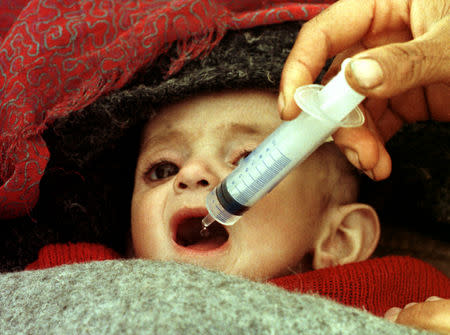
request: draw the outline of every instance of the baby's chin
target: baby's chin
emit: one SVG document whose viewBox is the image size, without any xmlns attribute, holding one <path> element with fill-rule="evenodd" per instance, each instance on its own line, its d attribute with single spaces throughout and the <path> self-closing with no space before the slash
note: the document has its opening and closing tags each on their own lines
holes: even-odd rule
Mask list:
<svg viewBox="0 0 450 335">
<path fill-rule="evenodd" d="M 234 261 L 230 261 L 229 259 L 223 259 L 215 260 L 214 262 L 198 260 L 199 259 L 189 259 L 188 263 L 202 267 L 206 269 L 216 271 L 230 275 L 235 276 L 257 282 L 265 282 L 273 278 L 278 277 L 277 275 L 266 273 L 261 273 L 258 268 L 250 265 L 242 268 L 235 266 Z"/>
<path fill-rule="evenodd" d="M 270 279 L 293 273 L 290 269 L 275 272 L 266 266 L 258 264 L 258 260 L 248 261 L 242 260 L 247 258 L 236 252 L 238 250 L 231 250 L 227 244 L 228 242 L 217 248 L 215 247 L 211 248 L 207 244 L 214 244 L 217 242 L 209 242 L 202 245 L 198 245 L 191 247 L 175 247 L 174 250 L 160 253 L 158 256 L 154 255 L 140 255 L 137 253 L 133 255 L 134 257 L 162 261 L 174 261 L 180 263 L 186 263 L 198 266 L 209 270 L 221 272 L 230 275 L 236 276 L 258 282 L 264 282 Z"/>
<path fill-rule="evenodd" d="M 293 274 L 293 269 L 285 268 L 279 270 L 279 264 L 271 266 L 267 263 L 263 263 L 258 259 L 252 259 L 247 255 L 243 255 L 240 253 L 236 253 L 237 250 L 231 248 L 230 250 L 226 249 L 222 252 L 211 252 L 203 254 L 198 258 L 198 253 L 192 257 L 192 254 L 188 255 L 183 255 L 176 261 L 184 262 L 199 266 L 210 270 L 217 271 L 230 275 L 236 276 L 258 282 L 265 282 L 271 279 L 288 275 Z"/>
</svg>

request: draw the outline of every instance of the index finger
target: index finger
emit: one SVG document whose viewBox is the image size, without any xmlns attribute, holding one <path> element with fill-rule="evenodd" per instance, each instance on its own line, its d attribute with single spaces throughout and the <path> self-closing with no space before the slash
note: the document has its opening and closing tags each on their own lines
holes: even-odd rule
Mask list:
<svg viewBox="0 0 450 335">
<path fill-rule="evenodd" d="M 350 47 L 362 39 L 370 29 L 375 15 L 375 0 L 341 0 L 334 4 L 317 16 L 303 25 L 283 68 L 280 84 L 279 111 L 282 119 L 292 119 L 299 114 L 299 110 L 293 101 L 293 97 L 296 87 L 312 83 L 323 67 L 327 59 Z"/>
</svg>

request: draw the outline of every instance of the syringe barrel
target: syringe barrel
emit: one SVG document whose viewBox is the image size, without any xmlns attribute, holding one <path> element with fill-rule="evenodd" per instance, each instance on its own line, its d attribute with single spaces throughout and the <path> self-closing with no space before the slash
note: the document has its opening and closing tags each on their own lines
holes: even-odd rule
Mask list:
<svg viewBox="0 0 450 335">
<path fill-rule="evenodd" d="M 241 215 L 279 183 L 294 167 L 302 162 L 322 144 L 333 133 L 341 126 L 360 126 L 364 121 L 364 116 L 357 107 L 365 97 L 354 90 L 346 82 L 344 70 L 348 60 L 342 64 L 342 71 L 325 86 L 317 85 L 309 85 L 301 87 L 296 91 L 294 98 L 298 106 L 302 109 L 302 113 L 294 120 L 283 123 L 248 156 L 241 162 L 237 168 L 212 191 L 207 195 L 206 206 L 210 215 L 217 221 L 225 225 L 232 225 L 239 219 Z"/>
<path fill-rule="evenodd" d="M 207 208 L 210 214 L 219 222 L 225 225 L 234 224 L 244 212 L 275 187 L 295 166 L 303 161 L 314 151 L 338 128 L 339 124 L 323 119 L 319 119 L 306 113 L 302 113 L 295 119 L 284 123 L 280 126 L 259 145 L 250 155 L 245 158 L 233 172 L 229 175 L 207 196 Z"/>
</svg>

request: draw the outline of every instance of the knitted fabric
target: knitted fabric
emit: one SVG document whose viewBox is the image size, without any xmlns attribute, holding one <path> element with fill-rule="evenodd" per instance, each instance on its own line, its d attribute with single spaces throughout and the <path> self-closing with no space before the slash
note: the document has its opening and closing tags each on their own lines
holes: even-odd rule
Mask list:
<svg viewBox="0 0 450 335">
<path fill-rule="evenodd" d="M 27 270 L 34 270 L 48 268 L 68 264 L 116 259 L 120 259 L 120 255 L 111 249 L 99 244 L 81 243 L 72 244 L 71 242 L 67 244 L 54 244 L 46 246 L 40 250 L 37 260 L 26 267 Z"/>
<path fill-rule="evenodd" d="M 289 291 L 318 294 L 346 305 L 361 308 L 380 316 L 389 308 L 397 306 L 403 306 L 411 301 L 420 302 L 433 295 L 445 298 L 450 298 L 450 279 L 436 269 L 421 261 L 408 257 L 392 256 L 318 270 L 274 279 L 270 282 Z M 77 243 L 79 244 L 60 244 L 47 246 L 40 251 L 38 259 L 27 267 L 28 270 L 43 269 L 60 265 L 120 258 L 113 250 L 97 244 Z"/>
</svg>

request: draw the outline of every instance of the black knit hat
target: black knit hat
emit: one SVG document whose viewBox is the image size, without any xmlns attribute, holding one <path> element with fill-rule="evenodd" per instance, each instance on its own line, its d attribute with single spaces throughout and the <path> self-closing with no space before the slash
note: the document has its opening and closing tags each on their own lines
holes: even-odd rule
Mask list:
<svg viewBox="0 0 450 335">
<path fill-rule="evenodd" d="M 28 218 L 15 220 L 2 228 L 16 227 L 4 232 L 10 235 L 8 244 L 4 246 L 8 258 L 9 268 L 20 267 L 34 260 L 38 249 L 47 243 L 84 241 L 104 244 L 120 252 L 124 252 L 130 225 L 130 209 L 135 164 L 138 152 L 139 135 L 142 127 L 163 105 L 178 101 L 201 92 L 210 92 L 223 89 L 260 88 L 277 90 L 283 65 L 301 27 L 301 23 L 293 22 L 276 25 L 258 27 L 243 31 L 229 31 L 215 49 L 206 57 L 188 62 L 180 72 L 169 78 L 165 78 L 169 65 L 177 53 L 175 47 L 149 67 L 138 73 L 133 80 L 122 89 L 99 99 L 88 107 L 57 121 L 43 134 L 52 156 L 40 185 L 40 199 L 32 214 L 33 222 Z M 374 190 L 371 182 L 365 182 L 363 196 L 369 201 Z M 417 168 L 413 168 L 413 182 L 423 184 L 423 176 L 417 176 Z M 29 231 L 28 239 L 18 238 L 16 230 Z M 386 208 L 386 197 L 374 199 Z M 441 207 L 433 219 L 441 220 Z M 430 207 L 428 202 L 424 207 L 428 216 Z M 389 183 L 380 185 L 392 191 Z"/>
</svg>

